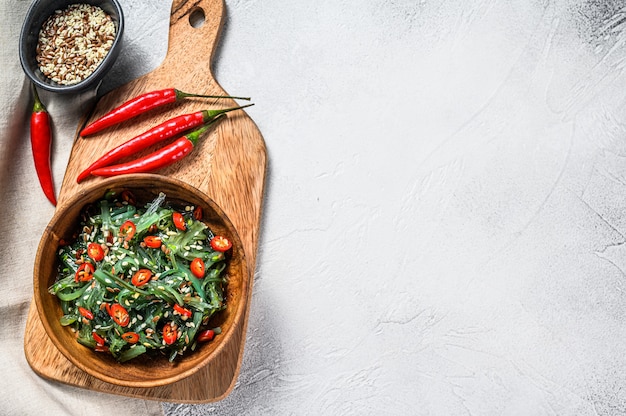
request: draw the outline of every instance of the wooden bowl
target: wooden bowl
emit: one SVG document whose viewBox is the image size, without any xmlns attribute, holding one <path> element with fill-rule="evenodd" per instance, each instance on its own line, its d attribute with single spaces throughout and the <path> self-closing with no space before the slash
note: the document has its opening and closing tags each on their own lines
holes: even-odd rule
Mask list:
<svg viewBox="0 0 626 416">
<path fill-rule="evenodd" d="M 228 218 L 210 197 L 184 182 L 164 176 L 149 174 L 134 174 L 106 179 L 86 188 L 72 197 L 64 207 L 56 212 L 44 232 L 39 245 L 34 265 L 34 299 L 42 324 L 55 347 L 73 364 L 85 372 L 107 383 L 128 387 L 149 388 L 173 383 L 190 376 L 209 363 L 219 359 L 220 355 L 231 341 L 235 327 L 245 324 L 245 317 L 248 268 L 239 236 Z M 197 349 L 178 356 L 174 362 L 169 362 L 166 356 L 141 356 L 124 363 L 119 363 L 109 354 L 95 352 L 77 342 L 73 332 L 59 323 L 62 313 L 58 298 L 48 292 L 56 277 L 58 263 L 57 254 L 61 240 L 71 241 L 72 235 L 78 230 L 80 213 L 85 206 L 101 199 L 108 190 L 116 191 L 129 190 L 135 195 L 138 204 L 142 205 L 151 201 L 161 192 L 166 193 L 166 200 L 173 204 L 202 206 L 204 213 L 204 222 L 217 234 L 228 236 L 234 244 L 229 253 L 227 269 L 228 282 L 225 289 L 226 309 L 216 314 L 210 322 L 210 326 L 220 326 L 223 332 L 208 343 L 201 343 Z"/>
</svg>

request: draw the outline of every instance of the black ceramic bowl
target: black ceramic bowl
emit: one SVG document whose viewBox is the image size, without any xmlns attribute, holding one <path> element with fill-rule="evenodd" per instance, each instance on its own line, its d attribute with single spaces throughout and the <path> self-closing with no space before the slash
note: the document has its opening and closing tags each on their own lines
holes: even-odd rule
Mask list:
<svg viewBox="0 0 626 416">
<path fill-rule="evenodd" d="M 28 11 L 21 32 L 19 46 L 19 56 L 24 71 L 36 86 L 46 90 L 61 93 L 77 93 L 97 86 L 102 79 L 110 69 L 119 55 L 124 28 L 124 21 L 122 9 L 117 0 L 35 0 Z M 43 74 L 39 68 L 36 58 L 36 50 L 39 32 L 45 20 L 57 10 L 61 10 L 73 4 L 87 4 L 99 7 L 111 16 L 116 28 L 115 38 L 109 51 L 99 66 L 87 77 L 78 83 L 66 85 L 55 82 Z"/>
</svg>

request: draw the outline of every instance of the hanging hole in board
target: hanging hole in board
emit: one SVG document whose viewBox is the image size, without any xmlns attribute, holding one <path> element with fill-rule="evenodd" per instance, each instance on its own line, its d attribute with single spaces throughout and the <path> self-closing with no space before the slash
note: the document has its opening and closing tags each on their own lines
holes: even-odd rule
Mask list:
<svg viewBox="0 0 626 416">
<path fill-rule="evenodd" d="M 203 26 L 205 22 L 205 14 L 202 8 L 197 8 L 191 12 L 189 16 L 189 22 L 191 26 L 197 29 Z"/>
</svg>

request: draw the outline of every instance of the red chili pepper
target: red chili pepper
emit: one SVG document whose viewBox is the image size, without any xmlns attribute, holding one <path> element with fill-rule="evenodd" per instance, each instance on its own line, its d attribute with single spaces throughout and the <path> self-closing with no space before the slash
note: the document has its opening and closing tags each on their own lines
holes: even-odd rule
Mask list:
<svg viewBox="0 0 626 416">
<path fill-rule="evenodd" d="M 146 284 L 151 280 L 152 276 L 152 272 L 148 269 L 140 269 L 136 272 L 135 272 L 131 280 L 131 282 L 134 286 L 138 287 L 142 286 Z"/>
<path fill-rule="evenodd" d="M 204 261 L 200 258 L 195 257 L 190 264 L 190 270 L 194 276 L 198 278 L 198 279 L 202 279 L 204 277 L 205 273 L 205 265 Z"/>
<path fill-rule="evenodd" d="M 130 156 L 139 151 L 189 130 L 200 126 L 212 120 L 219 115 L 232 111 L 248 107 L 255 104 L 250 104 L 243 106 L 217 110 L 205 110 L 179 116 L 175 117 L 129 140 L 108 152 L 93 163 L 77 177 L 77 182 L 79 183 L 90 175 L 92 171 L 98 168 L 110 165 L 122 158 Z"/>
<path fill-rule="evenodd" d="M 127 311 L 122 305 L 116 303 L 111 305 L 108 309 L 108 313 L 112 318 L 114 322 L 123 327 L 127 327 L 130 322 L 130 316 Z"/>
<path fill-rule="evenodd" d="M 216 251 L 220 252 L 224 252 L 228 250 L 232 247 L 232 242 L 227 238 L 223 236 L 217 236 L 213 237 L 210 242 L 211 247 Z"/>
<path fill-rule="evenodd" d="M 174 225 L 178 230 L 182 231 L 186 231 L 187 226 L 185 220 L 183 216 L 180 212 L 176 211 L 172 213 L 172 220 Z"/>
<path fill-rule="evenodd" d="M 201 206 L 197 206 L 194 210 L 193 212 L 193 216 L 195 220 L 201 221 L 203 217 L 203 210 Z"/>
<path fill-rule="evenodd" d="M 134 236 L 136 232 L 136 226 L 132 221 L 128 220 L 126 220 L 120 227 L 119 231 L 119 235 L 123 237 L 125 241 L 130 241 Z"/>
<path fill-rule="evenodd" d="M 173 307 L 174 311 L 183 316 L 190 317 L 192 317 L 193 314 L 192 311 L 186 308 L 181 306 L 178 304 L 174 304 Z"/>
<path fill-rule="evenodd" d="M 93 333 L 92 331 L 92 336 L 94 340 L 95 342 L 96 340 L 97 345 L 104 346 L 104 345 L 106 342 L 106 340 L 104 338 L 94 331 Z"/>
<path fill-rule="evenodd" d="M 178 139 L 172 143 L 150 154 L 135 160 L 124 163 L 96 169 L 91 172 L 93 175 L 106 177 L 132 173 L 140 173 L 151 172 L 168 166 L 178 161 L 188 155 L 193 149 L 202 134 L 206 132 L 212 124 L 222 117 L 221 114 L 208 124 Z"/>
<path fill-rule="evenodd" d="M 75 275 L 75 282 L 84 282 L 89 281 L 93 278 L 93 274 L 95 271 L 95 266 L 89 262 L 85 262 L 80 265 Z"/>
<path fill-rule="evenodd" d="M 87 253 L 90 258 L 97 262 L 104 260 L 105 254 L 104 250 L 100 244 L 93 242 L 92 242 L 88 244 L 87 249 Z"/>
<path fill-rule="evenodd" d="M 94 316 L 92 312 L 87 309 L 83 307 L 78 307 L 78 310 L 81 315 L 85 318 L 91 320 L 95 317 Z"/>
<path fill-rule="evenodd" d="M 197 340 L 200 342 L 204 342 L 211 341 L 215 336 L 216 332 L 212 329 L 206 329 L 208 330 L 201 331 L 198 335 Z"/>
<path fill-rule="evenodd" d="M 189 97 L 210 98 L 223 98 L 249 100 L 251 99 L 248 97 L 218 96 L 210 95 L 203 95 L 186 93 L 173 88 L 149 92 L 138 96 L 122 104 L 100 118 L 96 120 L 82 130 L 80 136 L 88 136 L 106 128 L 117 124 L 144 113 L 155 108 L 182 100 Z"/>
<path fill-rule="evenodd" d="M 150 248 L 154 248 L 157 249 L 161 248 L 162 242 L 161 238 L 157 236 L 149 235 L 151 236 L 146 236 L 143 241 L 146 246 Z"/>
<path fill-rule="evenodd" d="M 33 84 L 34 100 L 34 104 L 31 116 L 30 125 L 30 132 L 31 144 L 35 167 L 39 180 L 40 184 L 45 195 L 52 204 L 56 206 L 57 201 L 55 196 L 50 161 L 51 152 L 52 136 L 50 125 L 50 117 L 47 110 L 40 100 L 35 86 Z"/>
<path fill-rule="evenodd" d="M 121 337 L 123 340 L 131 344 L 134 344 L 138 342 L 140 338 L 139 336 L 140 335 L 135 332 L 125 332 Z"/>
<path fill-rule="evenodd" d="M 169 323 L 165 324 L 162 330 L 163 340 L 167 345 L 171 345 L 172 344 L 177 340 L 178 334 L 177 329 L 178 329 L 175 323 L 173 322 L 167 322 Z"/>
<path fill-rule="evenodd" d="M 96 344 L 95 348 L 94 346 L 94 351 L 99 352 L 107 352 L 107 354 L 110 350 L 109 347 L 104 345 Z"/>
</svg>

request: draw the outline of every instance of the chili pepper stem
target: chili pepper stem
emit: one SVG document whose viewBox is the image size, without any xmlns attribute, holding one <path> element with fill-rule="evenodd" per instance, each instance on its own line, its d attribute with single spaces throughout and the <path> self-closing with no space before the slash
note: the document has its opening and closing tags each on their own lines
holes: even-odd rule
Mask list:
<svg viewBox="0 0 626 416">
<path fill-rule="evenodd" d="M 207 121 L 221 114 L 249 107 L 254 105 L 254 103 L 253 103 L 242 106 L 234 107 L 233 107 L 225 109 L 213 110 L 204 110 L 202 111 L 204 120 Z"/>
<path fill-rule="evenodd" d="M 184 92 L 176 89 L 175 92 L 177 101 L 179 99 L 189 98 L 187 97 L 194 98 L 206 98 L 227 99 L 236 99 L 249 101 L 252 98 L 248 97 L 225 96 L 213 95 L 205 95 L 189 93 Z"/>
<path fill-rule="evenodd" d="M 47 110 L 41 101 L 38 94 L 35 84 L 31 84 L 32 86 L 33 93 L 34 99 L 33 112 L 47 112 Z"/>
<path fill-rule="evenodd" d="M 185 136 L 188 141 L 195 147 L 199 139 L 208 129 L 212 127 L 215 122 L 216 122 L 224 116 L 223 114 L 219 114 L 211 118 L 212 119 L 208 123 L 201 127 L 189 133 Z"/>
</svg>

